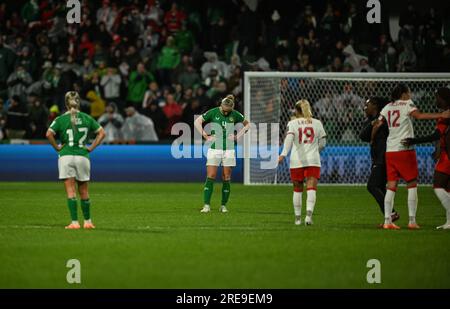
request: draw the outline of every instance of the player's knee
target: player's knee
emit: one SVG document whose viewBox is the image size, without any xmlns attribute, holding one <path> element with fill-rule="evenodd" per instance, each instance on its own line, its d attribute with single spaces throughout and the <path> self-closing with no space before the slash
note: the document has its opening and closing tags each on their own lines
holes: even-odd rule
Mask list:
<svg viewBox="0 0 450 309">
<path fill-rule="evenodd" d="M 409 181 L 408 180 L 407 185 L 408 190 L 409 188 L 413 188 L 417 187 L 417 181 L 415 178 L 414 180 Z"/>
<path fill-rule="evenodd" d="M 302 183 L 298 182 L 299 181 L 294 181 L 293 184 L 293 188 L 294 192 L 301 192 L 303 191 L 303 187 Z"/>
</svg>

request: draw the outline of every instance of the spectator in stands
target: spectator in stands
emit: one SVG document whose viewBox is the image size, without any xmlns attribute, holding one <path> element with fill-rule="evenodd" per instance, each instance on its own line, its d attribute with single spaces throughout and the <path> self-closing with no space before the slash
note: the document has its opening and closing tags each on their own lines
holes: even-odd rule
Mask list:
<svg viewBox="0 0 450 309">
<path fill-rule="evenodd" d="M 176 33 L 174 37 L 176 44 L 177 47 L 180 53 L 191 53 L 192 50 L 195 42 L 194 37 L 192 31 L 189 30 L 186 25 L 186 22 L 183 22 L 182 25 L 181 29 Z"/>
<path fill-rule="evenodd" d="M 7 113 L 7 119 L 5 127 L 8 139 L 19 139 L 24 138 L 26 134 L 29 130 L 29 115 L 26 108 L 24 104 L 21 104 L 20 97 L 15 95 L 10 98 L 10 104 Z"/>
<path fill-rule="evenodd" d="M 89 90 L 86 95 L 86 98 L 89 100 L 90 114 L 93 118 L 97 119 L 105 112 L 106 104 L 106 103 L 97 92 L 93 90 Z"/>
<path fill-rule="evenodd" d="M 194 121 L 195 116 L 201 115 L 202 111 L 203 111 L 199 101 L 198 99 L 194 99 L 184 108 L 182 116 L 181 121 L 188 124 L 191 128 L 191 132 L 194 132 Z"/>
<path fill-rule="evenodd" d="M 123 109 L 122 101 L 120 100 L 120 96 L 121 76 L 117 72 L 116 68 L 109 67 L 106 74 L 101 78 L 100 84 L 102 87 L 104 98 L 109 103 L 113 102 L 114 103 L 118 106 Z"/>
<path fill-rule="evenodd" d="M 201 80 L 199 75 L 192 64 L 189 64 L 186 70 L 181 72 L 178 78 L 178 82 L 184 87 L 182 88 L 192 88 L 197 85 L 201 84 Z"/>
<path fill-rule="evenodd" d="M 5 136 L 4 128 L 6 123 L 6 112 L 4 109 L 4 102 L 2 98 L 0 98 L 0 140 L 2 140 Z"/>
<path fill-rule="evenodd" d="M 153 82 L 150 83 L 148 89 L 145 94 L 142 104 L 142 108 L 144 109 L 153 102 L 158 103 L 161 99 L 162 94 L 157 83 L 153 81 Z"/>
<path fill-rule="evenodd" d="M 166 26 L 169 33 L 174 34 L 180 30 L 181 28 L 182 23 L 186 18 L 184 11 L 178 9 L 178 6 L 174 1 L 171 6 L 171 9 L 165 14 L 164 21 L 165 26 Z"/>
<path fill-rule="evenodd" d="M 154 26 L 150 25 L 149 23 L 140 37 L 143 41 L 143 45 L 144 47 L 149 49 L 151 53 L 154 53 L 159 44 L 160 40 L 160 35 L 158 32 L 154 31 Z"/>
<path fill-rule="evenodd" d="M 166 130 L 168 122 L 168 120 L 165 114 L 164 113 L 156 100 L 155 100 L 148 103 L 144 109 L 143 107 L 142 113 L 153 121 L 155 128 L 156 131 L 159 138 L 167 137 L 166 134 Z"/>
<path fill-rule="evenodd" d="M 88 33 L 83 33 L 81 37 L 81 41 L 78 47 L 78 54 L 80 54 L 84 56 L 85 57 L 86 56 L 90 59 L 92 59 L 94 55 L 95 51 L 94 44 L 90 41 Z"/>
<path fill-rule="evenodd" d="M 19 64 L 16 68 L 14 72 L 10 75 L 7 81 L 7 84 L 9 88 L 9 97 L 18 96 L 21 102 L 24 102 L 26 99 L 26 91 L 28 87 L 32 84 L 32 79 L 31 75 L 27 72 L 23 66 Z"/>
<path fill-rule="evenodd" d="M 203 80 L 204 80 L 210 76 L 211 70 L 216 70 L 219 76 L 223 77 L 227 76 L 227 67 L 225 63 L 221 61 L 218 60 L 218 56 L 217 53 L 213 52 L 206 52 L 205 51 L 204 56 L 207 60 L 201 67 L 201 76 Z"/>
<path fill-rule="evenodd" d="M 182 107 L 175 101 L 173 93 L 169 93 L 166 98 L 166 100 L 165 104 L 163 108 L 163 111 L 168 120 L 168 125 L 166 131 L 166 135 L 168 136 L 170 135 L 170 131 L 173 125 L 180 120 L 182 115 L 183 111 Z"/>
<path fill-rule="evenodd" d="M 39 8 L 38 1 L 36 0 L 29 0 L 22 8 L 21 12 L 21 16 L 23 20 L 25 23 L 28 23 L 39 20 Z"/>
<path fill-rule="evenodd" d="M 113 3 L 112 7 L 110 7 L 110 1 L 108 0 L 103 0 L 102 5 L 102 7 L 97 10 L 96 16 L 97 20 L 97 24 L 104 23 L 106 27 L 107 31 L 111 31 L 115 21 L 118 15 L 116 3 Z"/>
<path fill-rule="evenodd" d="M 30 47 L 28 46 L 24 46 L 18 54 L 17 52 L 16 65 L 16 66 L 21 65 L 24 69 L 24 70 L 28 72 L 32 78 L 36 78 L 37 70 L 37 60 L 34 54 L 30 52 Z"/>
<path fill-rule="evenodd" d="M 221 76 L 219 74 L 217 69 L 211 69 L 210 73 L 209 74 L 205 80 L 203 81 L 203 85 L 204 85 L 210 89 L 212 89 L 216 83 L 222 82 L 226 80 Z"/>
<path fill-rule="evenodd" d="M 15 56 L 14 52 L 3 44 L 3 37 L 1 33 L 0 34 L 0 96 L 3 96 L 3 91 L 4 93 L 7 88 L 7 82 L 8 78 L 13 71 L 15 62 Z"/>
<path fill-rule="evenodd" d="M 100 42 L 102 47 L 107 48 L 111 46 L 112 42 L 112 38 L 106 27 L 105 23 L 104 22 L 100 22 L 98 26 L 98 31 L 94 32 L 94 40 L 98 42 Z"/>
<path fill-rule="evenodd" d="M 137 65 L 137 70 L 132 72 L 129 79 L 128 84 L 128 91 L 127 100 L 129 105 L 132 105 L 139 109 L 142 104 L 146 90 L 150 82 L 154 81 L 154 76 L 150 72 L 145 69 L 145 65 L 142 62 Z"/>
<path fill-rule="evenodd" d="M 359 65 L 359 72 L 375 72 L 375 69 L 369 65 L 369 62 L 367 58 L 366 57 L 362 57 L 360 60 Z"/>
<path fill-rule="evenodd" d="M 180 62 L 180 54 L 177 47 L 175 46 L 175 42 L 173 36 L 169 36 L 166 41 L 166 45 L 162 49 L 160 54 L 158 58 L 157 66 L 159 79 L 162 85 L 171 85 L 173 81 L 173 72 Z"/>
<path fill-rule="evenodd" d="M 106 136 L 103 142 L 110 143 L 119 143 L 122 139 L 122 132 L 121 130 L 124 120 L 122 116 L 118 111 L 116 103 L 109 103 L 106 108 L 106 112 L 98 119 L 99 124 L 104 128 Z"/>
<path fill-rule="evenodd" d="M 240 66 L 237 66 L 233 69 L 232 74 L 228 80 L 227 81 L 228 88 L 228 92 L 231 93 L 237 97 L 242 93 L 242 77 L 241 70 Z"/>
<path fill-rule="evenodd" d="M 142 142 L 154 142 L 158 141 L 158 137 L 156 133 L 153 121 L 149 118 L 137 112 L 134 107 L 131 106 L 126 108 L 126 112 L 127 118 L 126 118 L 122 128 L 122 132 L 124 140 L 129 143 Z"/>
<path fill-rule="evenodd" d="M 194 93 L 192 88 L 186 88 L 185 90 L 184 88 L 183 94 L 179 101 L 183 108 L 183 110 L 192 102 L 194 98 L 193 95 Z"/>
<path fill-rule="evenodd" d="M 35 139 L 44 139 L 46 131 L 48 126 L 48 122 L 49 112 L 47 108 L 42 102 L 34 93 L 29 95 L 34 98 L 30 101 L 29 117 L 31 128 L 31 133 L 30 138 Z"/>
</svg>

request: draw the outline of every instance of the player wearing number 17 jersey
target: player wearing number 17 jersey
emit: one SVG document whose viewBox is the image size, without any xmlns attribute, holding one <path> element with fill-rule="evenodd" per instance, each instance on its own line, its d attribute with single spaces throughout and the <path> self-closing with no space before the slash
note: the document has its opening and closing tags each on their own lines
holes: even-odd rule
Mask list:
<svg viewBox="0 0 450 309">
<path fill-rule="evenodd" d="M 326 134 L 322 124 L 319 120 L 312 118 L 311 108 L 308 100 L 300 100 L 295 104 L 296 118 L 288 123 L 288 128 L 284 144 L 283 150 L 278 160 L 280 164 L 291 150 L 290 161 L 290 169 L 291 179 L 293 183 L 293 202 L 295 218 L 295 225 L 301 225 L 301 219 L 303 183 L 306 178 L 307 196 L 307 214 L 305 220 L 306 225 L 312 225 L 312 216 L 316 201 L 316 196 L 317 184 L 320 177 L 320 169 L 321 165 L 319 152 L 325 147 L 326 141 Z"/>
<path fill-rule="evenodd" d="M 65 99 L 65 104 L 68 111 L 54 120 L 50 126 L 46 135 L 52 146 L 58 153 L 59 158 L 58 161 L 59 179 L 63 179 L 67 195 L 67 200 L 72 222 L 65 229 L 80 229 L 77 215 L 76 182 L 78 185 L 78 189 L 81 200 L 81 206 L 84 218 L 84 229 L 90 229 L 94 228 L 90 215 L 90 203 L 88 189 L 88 183 L 90 179 L 90 166 L 89 153 L 93 151 L 101 142 L 105 136 L 103 128 L 90 116 L 79 111 L 80 105 L 80 98 L 78 93 L 74 91 L 66 92 Z M 86 144 L 88 136 L 92 132 L 96 133 L 96 137 L 92 144 L 87 148 Z M 55 135 L 58 135 L 62 145 L 56 144 Z"/>
<path fill-rule="evenodd" d="M 417 108 L 411 99 L 411 92 L 407 85 L 399 84 L 393 90 L 391 96 L 392 102 L 386 105 L 382 110 L 379 117 L 372 130 L 372 143 L 377 132 L 383 123 L 387 122 L 389 130 L 389 134 L 387 139 L 386 152 L 387 190 L 385 197 L 384 205 L 385 209 L 385 221 L 383 227 L 385 229 L 399 229 L 398 226 L 392 223 L 391 215 L 393 207 L 393 203 L 399 179 L 404 179 L 407 185 L 408 191 L 408 195 L 409 229 L 416 229 L 421 228 L 416 224 L 417 196 L 417 189 L 418 167 L 416 153 L 413 147 L 402 143 L 403 139 L 413 138 L 414 134 L 412 118 L 419 120 L 429 120 L 450 117 L 450 113 L 446 112 L 440 113 L 421 113 Z"/>
</svg>

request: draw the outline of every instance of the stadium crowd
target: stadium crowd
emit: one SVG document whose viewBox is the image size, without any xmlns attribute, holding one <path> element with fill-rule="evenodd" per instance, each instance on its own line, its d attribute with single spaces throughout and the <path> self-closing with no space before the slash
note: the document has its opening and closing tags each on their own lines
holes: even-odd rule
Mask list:
<svg viewBox="0 0 450 309">
<path fill-rule="evenodd" d="M 26 138 L 31 139 L 44 139 L 46 128 L 58 115 L 64 112 L 64 94 L 70 90 L 77 90 L 82 96 L 82 110 L 97 119 L 107 132 L 107 142 L 114 143 L 161 140 L 169 138 L 172 125 L 181 120 L 193 126 L 193 116 L 215 106 L 228 93 L 234 94 L 239 103 L 242 99 L 242 77 L 245 70 L 262 71 L 395 72 L 450 72 L 450 12 L 438 12 L 433 8 L 421 13 L 410 3 L 399 18 L 400 31 L 396 41 L 391 40 L 388 23 L 370 25 L 365 21 L 366 7 L 351 1 L 288 1 L 284 3 L 273 1 L 154 1 L 122 0 L 82 1 L 81 24 L 68 24 L 66 20 L 67 9 L 64 1 L 48 0 L 27 0 L 0 3 L 0 139 Z"/>
</svg>

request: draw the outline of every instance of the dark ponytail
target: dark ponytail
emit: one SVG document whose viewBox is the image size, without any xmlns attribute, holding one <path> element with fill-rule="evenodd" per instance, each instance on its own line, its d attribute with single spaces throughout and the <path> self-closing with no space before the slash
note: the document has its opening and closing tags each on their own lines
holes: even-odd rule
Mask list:
<svg viewBox="0 0 450 309">
<path fill-rule="evenodd" d="M 392 90 L 391 95 L 391 99 L 393 102 L 401 99 L 402 94 L 409 92 L 409 88 L 406 84 L 400 83 Z"/>
</svg>

